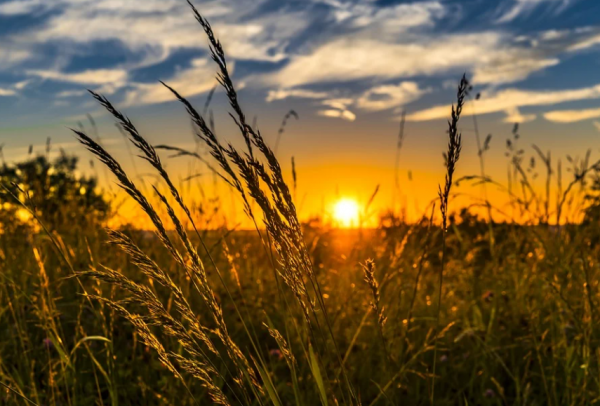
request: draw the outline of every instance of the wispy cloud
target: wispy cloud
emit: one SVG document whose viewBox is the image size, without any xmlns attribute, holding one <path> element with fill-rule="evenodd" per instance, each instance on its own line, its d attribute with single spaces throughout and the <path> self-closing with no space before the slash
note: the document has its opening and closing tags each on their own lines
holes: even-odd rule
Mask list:
<svg viewBox="0 0 600 406">
<path fill-rule="evenodd" d="M 348 109 L 348 106 L 352 104 L 355 100 L 348 98 L 340 98 L 336 99 L 331 99 L 323 101 L 322 104 L 328 107 L 327 109 L 318 110 L 318 114 L 322 116 L 334 118 L 340 118 L 344 120 L 350 121 L 354 121 L 356 119 L 356 115 Z"/>
<path fill-rule="evenodd" d="M 418 99 L 429 90 L 420 89 L 417 82 L 407 81 L 402 82 L 397 85 L 384 85 L 375 87 L 365 92 L 357 101 L 357 106 L 362 109 L 372 111 L 384 110 L 402 106 Z"/>
<path fill-rule="evenodd" d="M 318 111 L 318 115 L 334 118 L 340 118 L 344 120 L 350 121 L 354 121 L 356 119 L 356 115 L 350 111 L 349 110 L 329 109 L 325 109 L 327 110 L 322 110 Z"/>
<path fill-rule="evenodd" d="M 562 10 L 569 4 L 569 0 L 513 0 L 509 3 L 513 3 L 497 20 L 498 23 L 505 23 L 510 22 L 523 15 L 531 13 L 535 9 L 543 5 L 551 5 L 558 8 L 558 10 Z"/>
<path fill-rule="evenodd" d="M 25 73 L 31 76 L 35 76 L 44 79 L 48 79 L 56 81 L 80 84 L 99 85 L 111 84 L 115 86 L 119 86 L 126 83 L 128 76 L 127 71 L 120 69 L 91 69 L 73 73 L 68 73 L 46 70 L 30 70 Z"/>
<path fill-rule="evenodd" d="M 311 90 L 299 89 L 282 89 L 270 91 L 267 97 L 267 101 L 281 100 L 290 97 L 310 99 L 324 99 L 319 103 L 330 108 L 318 111 L 318 114 L 323 116 L 341 118 L 351 121 L 355 121 L 356 115 L 350 108 L 369 112 L 386 110 L 395 108 L 399 108 L 420 98 L 431 90 L 419 88 L 418 82 L 406 81 L 395 84 L 378 85 L 368 89 L 357 95 L 350 97 L 334 97 L 332 92 L 316 92 Z"/>
<path fill-rule="evenodd" d="M 140 64 L 152 64 L 166 59 L 174 50 L 184 48 L 207 49 L 206 41 L 199 40 L 199 27 L 191 15 L 185 2 L 174 0 L 130 0 L 126 2 L 113 0 L 56 0 L 51 2 L 28 1 L 24 3 L 20 1 L 12 1 L 4 5 L 4 13 L 31 12 L 39 7 L 56 11 L 41 29 L 30 30 L 18 36 L 19 41 L 38 43 L 62 41 L 73 44 L 85 44 L 95 41 L 116 40 L 134 52 L 141 54 Z M 242 20 L 243 15 L 255 11 L 262 2 L 224 0 L 218 1 L 204 2 L 201 7 L 203 15 L 211 19 L 220 38 L 226 44 L 231 58 L 276 61 L 284 58 L 283 47 L 287 40 L 306 25 L 307 20 L 291 13 L 285 15 L 257 17 L 250 21 Z"/>
<path fill-rule="evenodd" d="M 56 94 L 56 97 L 61 98 L 77 97 L 85 95 L 88 92 L 85 90 L 69 90 L 67 91 L 63 91 Z"/>
<path fill-rule="evenodd" d="M 179 71 L 172 77 L 166 80 L 167 84 L 175 89 L 185 97 L 190 97 L 210 90 L 215 85 L 215 73 L 214 66 L 205 59 L 194 59 L 190 67 Z M 125 105 L 130 105 L 151 104 L 174 100 L 173 94 L 160 83 L 144 84 L 146 83 L 135 83 L 132 90 L 128 91 L 125 98 Z M 233 65 L 228 68 L 233 71 Z"/>
<path fill-rule="evenodd" d="M 316 48 L 306 55 L 300 55 L 292 58 L 291 62 L 278 73 L 267 79 L 282 87 L 292 87 L 314 83 L 335 82 L 373 78 L 387 79 L 472 70 L 474 83 L 507 83 L 524 79 L 534 72 L 560 63 L 555 56 L 557 49 L 546 52 L 539 48 L 533 48 L 513 42 L 505 34 L 497 32 L 485 32 L 474 34 L 447 35 L 441 38 L 434 36 L 424 36 L 411 39 L 411 43 L 388 43 L 373 39 L 354 36 L 336 39 Z"/>
<path fill-rule="evenodd" d="M 383 7 L 377 6 L 375 2 L 355 2 L 331 0 L 320 0 L 334 9 L 332 13 L 336 23 L 344 23 L 354 28 L 364 28 L 366 27 L 375 28 L 383 32 L 387 35 L 405 31 L 410 28 L 424 26 L 433 25 L 435 20 L 441 18 L 447 11 L 440 1 L 425 1 L 406 4 L 400 4 L 389 7 Z"/>
<path fill-rule="evenodd" d="M 12 89 L 0 88 L 0 97 L 12 96 L 16 95 L 16 92 L 13 90 Z"/>
<path fill-rule="evenodd" d="M 303 89 L 289 89 L 281 88 L 283 89 L 270 90 L 267 95 L 266 101 L 269 102 L 291 98 L 319 99 L 323 99 L 331 96 L 328 92 L 321 92 Z"/>
<path fill-rule="evenodd" d="M 9 1 L 0 5 L 0 15 L 10 16 L 17 15 L 27 14 L 32 12 L 41 7 L 43 7 L 43 3 L 39 0 L 21 0 L 17 1 Z"/>
<path fill-rule="evenodd" d="M 544 113 L 544 118 L 550 121 L 562 123 L 568 123 L 591 119 L 600 117 L 600 108 L 595 108 L 591 109 L 567 110 L 562 110 L 552 111 Z"/>
<path fill-rule="evenodd" d="M 0 42 L 0 69 L 7 69 L 11 68 L 20 63 L 29 59 L 33 57 L 33 52 L 25 48 L 8 42 L 5 38 L 1 44 Z"/>
<path fill-rule="evenodd" d="M 506 110 L 505 113 L 507 114 L 503 121 L 509 123 L 523 123 L 535 120 L 537 118 L 537 114 L 521 114 L 520 110 L 517 107 L 513 107 Z"/>
<path fill-rule="evenodd" d="M 477 114 L 486 114 L 505 111 L 514 112 L 513 109 L 528 106 L 541 106 L 552 105 L 566 102 L 582 100 L 596 99 L 600 98 L 600 84 L 592 87 L 576 89 L 547 91 L 537 91 L 513 89 L 507 89 L 488 94 L 483 94 L 480 100 L 475 102 L 476 110 Z M 434 107 L 415 112 L 407 116 L 407 120 L 414 121 L 423 121 L 446 118 L 450 109 L 450 105 L 440 105 Z M 472 103 L 467 103 L 464 109 L 466 115 L 472 114 Z"/>
</svg>

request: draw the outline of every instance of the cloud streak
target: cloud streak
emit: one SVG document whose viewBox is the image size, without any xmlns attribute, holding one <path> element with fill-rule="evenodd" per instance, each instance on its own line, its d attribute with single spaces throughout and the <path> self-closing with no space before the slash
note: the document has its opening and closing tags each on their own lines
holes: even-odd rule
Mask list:
<svg viewBox="0 0 600 406">
<path fill-rule="evenodd" d="M 549 121 L 560 123 L 569 123 L 581 121 L 600 117 L 600 108 L 596 108 L 592 109 L 568 110 L 562 110 L 552 111 L 544 113 L 544 118 Z"/>
<path fill-rule="evenodd" d="M 504 33 L 491 31 L 480 33 L 447 35 L 442 37 L 436 36 L 425 36 L 409 37 L 407 43 L 389 43 L 358 35 L 335 39 L 311 50 L 305 54 L 292 57 L 290 63 L 277 73 L 265 80 L 281 87 L 292 87 L 318 83 L 340 82 L 352 80 L 405 78 L 423 75 L 457 73 L 467 70 L 472 72 L 473 82 L 479 84 L 498 84 L 515 82 L 525 79 L 533 73 L 558 64 L 560 60 L 557 55 L 568 51 L 568 47 L 578 43 L 576 38 L 570 38 L 561 42 L 536 40 L 535 47 L 527 43 L 522 43 Z"/>
<path fill-rule="evenodd" d="M 129 75 L 125 70 L 119 69 L 91 69 L 80 72 L 72 73 L 65 73 L 47 70 L 32 70 L 25 72 L 31 76 L 35 76 L 44 79 L 71 83 L 93 85 L 98 85 L 111 84 L 117 86 L 125 84 Z"/>
<path fill-rule="evenodd" d="M 596 99 L 600 99 L 600 83 L 598 85 L 586 88 L 562 90 L 534 91 L 529 90 L 507 89 L 488 94 L 483 94 L 480 100 L 472 103 L 467 103 L 464 108 L 464 113 L 467 115 L 473 114 L 473 104 L 475 103 L 475 107 L 477 115 L 487 114 L 506 111 L 514 113 L 516 108 L 531 106 L 544 106 L 575 101 Z M 422 110 L 408 115 L 406 119 L 410 121 L 425 121 L 439 119 L 446 119 L 450 110 L 450 105 L 439 105 L 434 107 Z"/>
<path fill-rule="evenodd" d="M 558 6 L 559 11 L 565 8 L 569 4 L 569 0 L 512 0 L 513 5 L 500 16 L 497 21 L 499 23 L 505 23 L 510 22 L 525 14 L 529 14 L 535 9 L 543 5 L 547 5 Z"/>
<path fill-rule="evenodd" d="M 407 81 L 402 82 L 397 85 L 386 85 L 378 86 L 366 91 L 357 101 L 357 106 L 363 110 L 372 111 L 376 111 L 385 110 L 402 106 L 420 98 L 430 90 L 421 90 L 416 82 Z"/>
<path fill-rule="evenodd" d="M 215 84 L 215 71 L 214 66 L 205 59 L 194 59 L 189 68 L 181 70 L 165 82 L 176 90 L 185 97 L 190 97 L 210 90 Z M 173 94 L 160 83 L 144 84 L 146 83 L 134 83 L 131 90 L 126 93 L 124 104 L 127 106 L 159 103 L 173 100 Z M 231 73 L 234 67 L 232 64 L 229 68 Z"/>
</svg>

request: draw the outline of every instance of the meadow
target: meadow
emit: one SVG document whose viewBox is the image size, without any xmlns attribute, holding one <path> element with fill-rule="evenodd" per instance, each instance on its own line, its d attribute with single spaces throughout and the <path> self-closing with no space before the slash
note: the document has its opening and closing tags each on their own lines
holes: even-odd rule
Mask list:
<svg viewBox="0 0 600 406">
<path fill-rule="evenodd" d="M 418 222 L 408 223 L 394 210 L 381 214 L 377 228 L 340 229 L 318 220 L 299 221 L 293 187 L 287 184 L 276 156 L 257 129 L 248 123 L 229 73 L 225 51 L 206 20 L 192 6 L 192 11 L 208 38 L 219 81 L 228 98 L 243 150 L 223 143 L 201 113 L 175 89 L 169 88 L 188 114 L 208 157 L 186 150 L 174 151 L 191 159 L 209 159 L 207 165 L 236 196 L 255 230 L 238 230 L 211 224 L 211 214 L 219 210 L 219 198 L 189 202 L 165 168 L 159 153 L 172 147 L 150 145 L 130 120 L 105 97 L 92 92 L 91 96 L 111 114 L 132 144 L 132 156 L 150 163 L 158 179 L 154 184 L 136 182 L 85 127 L 73 130 L 76 137 L 146 216 L 153 229 L 141 229 L 127 223 L 112 229 L 105 227 L 117 211 L 116 203 L 99 190 L 97 178 L 76 176 L 78 159 L 64 155 L 54 161 L 43 154 L 20 163 L 3 163 L 0 223 L 0 404 L 13 405 L 205 405 L 588 405 L 600 400 L 598 285 L 600 245 L 597 163 L 568 158 L 564 186 L 561 162 L 538 148 L 521 150 L 517 125 L 507 141 L 511 180 L 507 185 L 482 173 L 457 180 L 453 173 L 460 164 L 462 108 L 471 89 L 465 76 L 459 83 L 454 106 L 448 112 L 448 142 L 439 194 Z M 502 187 L 510 203 L 500 208 L 484 198 L 477 207 L 452 206 L 456 186 L 467 181 L 482 190 Z M 491 152 L 488 138 L 479 144 L 480 159 Z M 533 187 L 532 177 L 540 172 L 544 187 Z"/>
</svg>

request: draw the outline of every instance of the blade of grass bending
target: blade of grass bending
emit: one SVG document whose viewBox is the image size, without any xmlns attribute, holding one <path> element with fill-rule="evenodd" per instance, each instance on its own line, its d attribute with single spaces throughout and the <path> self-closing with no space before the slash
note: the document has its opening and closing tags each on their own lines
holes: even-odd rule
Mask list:
<svg viewBox="0 0 600 406">
<path fill-rule="evenodd" d="M 314 352 L 312 344 L 309 344 L 310 368 L 318 388 L 321 399 L 322 405 L 328 406 L 327 395 L 326 396 L 325 386 L 321 375 L 320 368 L 318 364 L 318 360 Z"/>
<path fill-rule="evenodd" d="M 103 341 L 109 343 L 112 341 L 102 336 L 86 336 L 78 341 L 69 354 L 69 360 L 73 354 L 77 349 L 79 346 L 88 341 Z"/>
<path fill-rule="evenodd" d="M 33 405 L 39 406 L 38 404 L 31 400 L 14 389 L 7 385 L 2 382 L 0 382 L 0 386 L 1 385 L 19 397 L 23 399 L 29 403 Z"/>
<path fill-rule="evenodd" d="M 246 143 L 249 151 L 248 155 L 250 161 L 255 161 L 252 146 L 252 142 L 264 153 L 268 160 L 270 158 L 265 153 L 270 151 L 263 141 L 259 133 L 255 133 L 246 123 L 245 116 L 239 104 L 237 94 L 232 82 L 227 68 L 225 54 L 219 40 L 215 37 L 211 27 L 207 20 L 202 17 L 190 0 L 187 0 L 197 20 L 200 24 L 209 38 L 211 55 L 219 67 L 218 80 L 225 89 L 231 106 L 234 110 L 238 118 L 236 119 L 231 113 L 230 115 L 239 128 Z M 338 346 L 334 336 L 325 305 L 323 301 L 322 294 L 318 281 L 311 277 L 309 277 L 310 282 L 316 295 L 319 306 L 323 312 L 326 324 L 335 350 L 335 354 L 341 366 L 342 360 Z M 352 400 L 357 400 L 353 390 L 346 372 L 344 368 L 342 368 L 345 383 Z M 279 166 L 277 160 L 271 152 L 273 162 L 269 164 L 275 164 L 278 170 Z M 230 148 L 227 152 L 231 153 L 236 152 Z M 310 270 L 311 264 L 304 264 Z M 187 110 L 190 114 L 194 111 Z M 307 258 L 302 258 L 303 263 Z M 282 193 L 281 188 L 277 192 Z M 243 194 L 243 190 L 239 191 Z"/>
<path fill-rule="evenodd" d="M 275 406 L 281 406 L 280 400 L 275 389 L 272 381 L 268 373 L 255 361 L 255 366 L 259 372 L 260 375 L 265 383 L 269 397 Z"/>
</svg>

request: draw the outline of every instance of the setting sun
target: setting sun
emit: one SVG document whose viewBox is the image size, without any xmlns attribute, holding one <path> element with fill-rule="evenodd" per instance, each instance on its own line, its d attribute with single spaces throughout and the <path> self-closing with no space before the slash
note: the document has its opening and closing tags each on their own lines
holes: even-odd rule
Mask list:
<svg viewBox="0 0 600 406">
<path fill-rule="evenodd" d="M 335 219 L 339 226 L 345 227 L 349 227 L 358 225 L 359 219 L 359 205 L 355 200 L 346 198 L 341 198 L 335 205 L 333 214 Z"/>
</svg>

